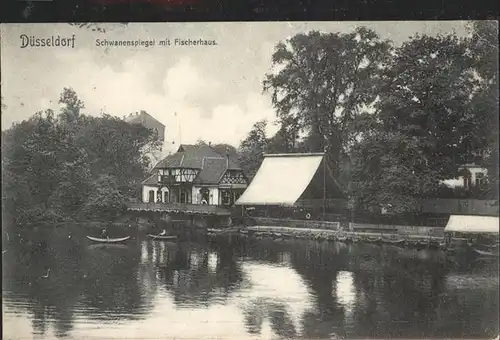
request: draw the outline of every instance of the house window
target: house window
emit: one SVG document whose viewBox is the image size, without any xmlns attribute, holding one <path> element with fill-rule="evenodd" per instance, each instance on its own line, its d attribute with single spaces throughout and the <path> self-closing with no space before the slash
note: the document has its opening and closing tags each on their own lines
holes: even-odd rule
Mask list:
<svg viewBox="0 0 500 340">
<path fill-rule="evenodd" d="M 183 203 L 189 203 L 189 194 L 186 189 L 181 189 L 180 198 L 180 202 Z"/>
<path fill-rule="evenodd" d="M 477 186 L 481 186 L 483 184 L 484 180 L 484 174 L 482 173 L 476 173 L 475 180 L 475 185 Z"/>
<path fill-rule="evenodd" d="M 148 202 L 150 203 L 154 203 L 155 201 L 154 202 L 155 191 L 153 190 L 149 190 L 149 197 Z"/>
<path fill-rule="evenodd" d="M 163 194 L 163 201 L 164 203 L 168 203 L 169 199 L 168 201 L 169 192 L 168 191 L 164 191 Z"/>
<path fill-rule="evenodd" d="M 222 205 L 231 205 L 231 192 L 226 190 L 221 192 L 222 195 L 221 200 Z"/>
<path fill-rule="evenodd" d="M 464 188 L 470 188 L 472 184 L 472 180 L 470 176 L 470 174 L 468 177 L 464 177 L 463 180 L 463 184 Z"/>
</svg>

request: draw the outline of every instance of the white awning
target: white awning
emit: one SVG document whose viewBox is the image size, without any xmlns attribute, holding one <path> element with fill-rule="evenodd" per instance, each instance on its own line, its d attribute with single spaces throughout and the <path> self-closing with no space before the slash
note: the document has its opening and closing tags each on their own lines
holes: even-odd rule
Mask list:
<svg viewBox="0 0 500 340">
<path fill-rule="evenodd" d="M 320 165 L 323 158 L 323 154 L 290 154 L 266 155 L 257 173 L 249 186 L 235 204 L 238 205 L 282 205 L 293 206 L 308 186 Z"/>
<path fill-rule="evenodd" d="M 489 216 L 458 215 L 451 215 L 447 225 L 444 230 L 446 232 L 474 233 L 499 233 L 499 217 Z"/>
</svg>

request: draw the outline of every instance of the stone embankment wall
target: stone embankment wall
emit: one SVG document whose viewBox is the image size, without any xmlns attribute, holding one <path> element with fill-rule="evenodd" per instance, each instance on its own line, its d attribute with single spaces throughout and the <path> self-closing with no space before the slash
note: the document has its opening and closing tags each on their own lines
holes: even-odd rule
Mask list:
<svg viewBox="0 0 500 340">
<path fill-rule="evenodd" d="M 341 227 L 339 222 L 313 221 L 311 220 L 300 220 L 286 219 L 266 218 L 262 218 L 253 218 L 257 223 L 259 225 L 273 226 L 284 227 L 301 228 L 314 229 L 322 229 L 337 230 Z"/>
<path fill-rule="evenodd" d="M 351 223 L 343 225 L 339 222 L 330 222 L 306 220 L 292 220 L 284 219 L 262 218 L 254 218 L 258 225 L 294 228 L 309 229 L 317 229 L 337 231 L 343 230 L 358 233 L 364 233 L 378 235 L 400 235 L 404 237 L 409 237 L 416 236 L 421 237 L 425 236 L 438 237 L 444 237 L 444 227 L 438 227 L 415 226 L 393 225 L 364 224 L 356 223 Z"/>
</svg>

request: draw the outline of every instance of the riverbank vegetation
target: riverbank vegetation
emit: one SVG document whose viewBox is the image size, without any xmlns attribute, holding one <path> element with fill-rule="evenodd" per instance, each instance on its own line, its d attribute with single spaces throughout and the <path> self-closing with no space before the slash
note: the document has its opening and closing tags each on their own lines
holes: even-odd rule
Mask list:
<svg viewBox="0 0 500 340">
<path fill-rule="evenodd" d="M 66 87 L 60 97 L 61 111 L 57 114 L 51 110 L 40 112 L 2 132 L 2 181 L 3 185 L 2 200 L 4 219 L 10 225 L 26 226 L 41 223 L 47 223 L 93 219 L 112 220 L 123 211 L 126 200 L 139 194 L 140 182 L 144 177 L 150 164 L 149 154 L 159 149 L 160 143 L 157 134 L 139 124 L 130 124 L 120 119 L 106 114 L 96 117 L 84 114 L 84 104 L 72 89 Z"/>
<path fill-rule="evenodd" d="M 331 167 L 357 210 L 384 209 L 395 214 L 419 212 L 421 200 L 430 197 L 498 199 L 498 70 L 495 66 L 498 60 L 497 28 L 494 22 L 483 21 L 470 23 L 468 37 L 460 37 L 454 34 L 432 36 L 416 35 L 399 45 L 381 39 L 376 32 L 360 26 L 351 33 L 326 33 L 314 32 L 299 34 L 277 45 L 271 61 L 274 71 L 266 75 L 263 85 L 264 91 L 270 94 L 277 116 L 278 132 L 269 139 L 266 135 L 266 121 L 257 122 L 239 147 L 242 163 L 250 178 L 255 174 L 265 153 L 306 152 L 326 152 Z M 481 185 L 471 190 L 449 190 L 441 182 L 445 180 L 470 175 L 460 167 L 472 161 L 487 169 L 488 173 Z"/>
</svg>

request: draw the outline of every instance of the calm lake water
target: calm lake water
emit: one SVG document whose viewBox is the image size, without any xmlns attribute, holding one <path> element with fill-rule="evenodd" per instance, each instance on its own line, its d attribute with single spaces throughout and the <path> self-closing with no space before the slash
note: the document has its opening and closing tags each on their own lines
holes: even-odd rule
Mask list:
<svg viewBox="0 0 500 340">
<path fill-rule="evenodd" d="M 219 338 L 235 339 L 258 338 L 388 338 L 495 337 L 498 333 L 498 266 L 495 261 L 456 265 L 449 264 L 440 252 L 427 250 L 419 251 L 387 246 L 358 245 L 298 240 L 281 241 L 241 239 L 221 239 L 216 242 L 198 241 L 171 243 L 153 241 L 137 238 L 122 246 L 93 245 L 74 233 L 70 239 L 66 231 L 59 229 L 40 250 L 9 248 L 3 255 L 3 331 L 5 339 L 49 338 L 59 337 L 90 338 Z"/>
</svg>

